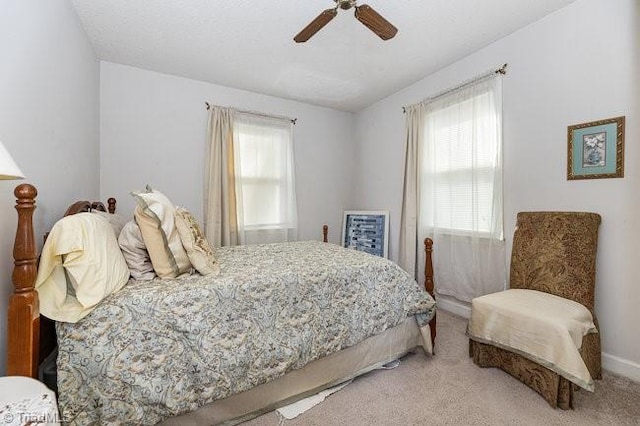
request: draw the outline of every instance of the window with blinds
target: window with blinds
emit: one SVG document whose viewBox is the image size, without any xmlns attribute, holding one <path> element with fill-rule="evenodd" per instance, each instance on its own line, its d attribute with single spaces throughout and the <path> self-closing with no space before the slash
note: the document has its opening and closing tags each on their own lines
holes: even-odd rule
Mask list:
<svg viewBox="0 0 640 426">
<path fill-rule="evenodd" d="M 234 146 L 237 202 L 239 227 L 247 237 L 245 243 L 284 241 L 290 240 L 297 226 L 296 219 L 296 203 L 294 177 L 293 146 L 291 123 L 283 120 L 265 118 L 239 114 L 234 123 Z"/>
<path fill-rule="evenodd" d="M 426 112 L 424 126 L 425 132 L 422 159 L 422 196 L 427 198 L 427 213 L 424 217 L 428 227 L 438 228 L 439 232 L 457 235 L 473 234 L 502 239 L 502 223 L 496 223 L 496 209 L 502 209 L 501 178 L 495 178 L 501 174 L 501 124 L 494 101 L 495 95 L 490 89 L 456 95 L 439 103 L 435 102 Z"/>
</svg>

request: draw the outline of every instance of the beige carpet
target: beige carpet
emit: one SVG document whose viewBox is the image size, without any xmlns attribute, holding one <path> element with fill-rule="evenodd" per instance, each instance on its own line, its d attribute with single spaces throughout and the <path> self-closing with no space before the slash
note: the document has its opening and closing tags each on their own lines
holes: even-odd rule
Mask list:
<svg viewBox="0 0 640 426">
<path fill-rule="evenodd" d="M 419 352 L 405 357 L 398 368 L 386 371 L 375 371 L 359 378 L 342 390 L 330 396 L 322 403 L 292 420 L 284 420 L 274 411 L 242 424 L 247 426 L 348 425 L 520 425 L 640 425 L 640 384 L 604 371 L 604 379 L 596 382 L 595 394 L 579 390 L 575 398 L 575 409 L 567 411 L 552 408 L 536 393 L 515 379 L 498 369 L 482 369 L 474 365 L 468 356 L 467 341 L 465 334 L 466 320 L 442 311 L 438 312 L 438 336 L 435 356 L 430 358 Z"/>
</svg>

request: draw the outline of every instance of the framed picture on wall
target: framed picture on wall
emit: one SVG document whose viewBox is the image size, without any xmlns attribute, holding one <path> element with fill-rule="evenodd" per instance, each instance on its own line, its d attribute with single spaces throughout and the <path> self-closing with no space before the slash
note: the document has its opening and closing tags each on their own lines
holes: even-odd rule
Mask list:
<svg viewBox="0 0 640 426">
<path fill-rule="evenodd" d="M 344 247 L 366 252 L 375 255 L 383 257 L 388 257 L 388 229 L 389 211 L 345 211 L 343 220 L 342 245 Z"/>
<path fill-rule="evenodd" d="M 625 116 L 568 126 L 568 152 L 567 157 L 568 165 L 567 180 L 609 178 L 622 178 L 624 173 L 624 134 Z"/>
</svg>

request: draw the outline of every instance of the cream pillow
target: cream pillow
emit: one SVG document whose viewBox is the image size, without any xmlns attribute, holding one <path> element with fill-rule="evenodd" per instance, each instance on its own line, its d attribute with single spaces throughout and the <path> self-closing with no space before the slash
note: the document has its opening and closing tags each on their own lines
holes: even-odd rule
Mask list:
<svg viewBox="0 0 640 426">
<path fill-rule="evenodd" d="M 110 294 L 122 288 L 129 280 L 129 270 L 117 243 L 112 227 L 103 217 L 90 213 L 80 213 L 63 218 L 56 223 L 49 234 L 42 251 L 35 287 L 38 292 L 41 313 L 54 320 L 75 323 L 91 312 L 100 301 Z"/>
<path fill-rule="evenodd" d="M 215 275 L 219 274 L 220 270 L 212 250 L 194 216 L 187 210 L 183 208 L 177 207 L 175 211 L 175 222 L 182 243 L 187 252 L 190 261 L 196 270 L 203 275 Z"/>
<path fill-rule="evenodd" d="M 136 192 L 132 193 L 137 202 L 137 206 L 134 213 L 134 217 L 140 229 L 146 247 L 149 253 L 154 270 L 160 278 L 174 278 L 191 271 L 191 264 L 176 229 L 174 217 L 175 208 L 168 198 L 158 191 L 152 190 L 147 186 L 147 192 Z"/>
<path fill-rule="evenodd" d="M 127 222 L 125 218 L 117 214 L 113 214 L 105 212 L 98 210 L 93 210 L 90 212 L 98 215 L 108 221 L 112 227 L 115 234 L 116 238 L 118 238 L 120 233 Z"/>
<path fill-rule="evenodd" d="M 140 229 L 134 220 L 130 220 L 123 228 L 118 238 L 118 243 L 130 271 L 132 277 L 136 280 L 140 280 L 145 281 L 154 279 L 156 276 L 149 254 L 144 243 Z"/>
</svg>

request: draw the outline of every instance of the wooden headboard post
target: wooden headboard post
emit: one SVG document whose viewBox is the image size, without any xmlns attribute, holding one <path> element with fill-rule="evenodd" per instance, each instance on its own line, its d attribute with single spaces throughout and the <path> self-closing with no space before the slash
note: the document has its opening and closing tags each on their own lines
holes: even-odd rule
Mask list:
<svg viewBox="0 0 640 426">
<path fill-rule="evenodd" d="M 13 252 L 14 262 L 14 267 L 12 279 L 14 288 L 8 310 L 8 348 L 7 375 L 19 375 L 37 378 L 38 374 L 40 319 L 38 296 L 34 287 L 37 274 L 37 256 L 32 218 L 35 208 L 36 188 L 29 184 L 21 184 L 13 191 L 17 199 L 16 209 L 18 213 L 18 223 Z"/>
<path fill-rule="evenodd" d="M 435 300 L 434 287 L 434 275 L 432 259 L 433 245 L 433 240 L 430 238 L 424 238 L 425 254 L 425 289 Z M 435 344 L 436 330 L 436 317 L 435 314 L 430 323 L 431 337 L 432 343 Z"/>
<path fill-rule="evenodd" d="M 13 280 L 14 290 L 10 302 L 8 312 L 8 350 L 7 375 L 19 375 L 37 378 L 40 363 L 55 347 L 56 343 L 54 322 L 44 317 L 40 317 L 38 295 L 35 289 L 35 283 L 37 276 L 37 256 L 34 236 L 33 221 L 37 191 L 34 186 L 27 184 L 22 184 L 15 189 L 14 193 L 17 199 L 18 222 L 13 254 L 14 258 Z M 107 209 L 102 202 L 76 201 L 66 211 L 64 216 L 95 210 L 107 212 Z M 108 198 L 109 213 L 114 213 L 116 208 L 116 198 Z"/>
<path fill-rule="evenodd" d="M 108 207 L 108 212 L 111 214 L 115 214 L 116 208 L 116 199 L 112 197 L 111 197 L 107 199 Z"/>
</svg>

